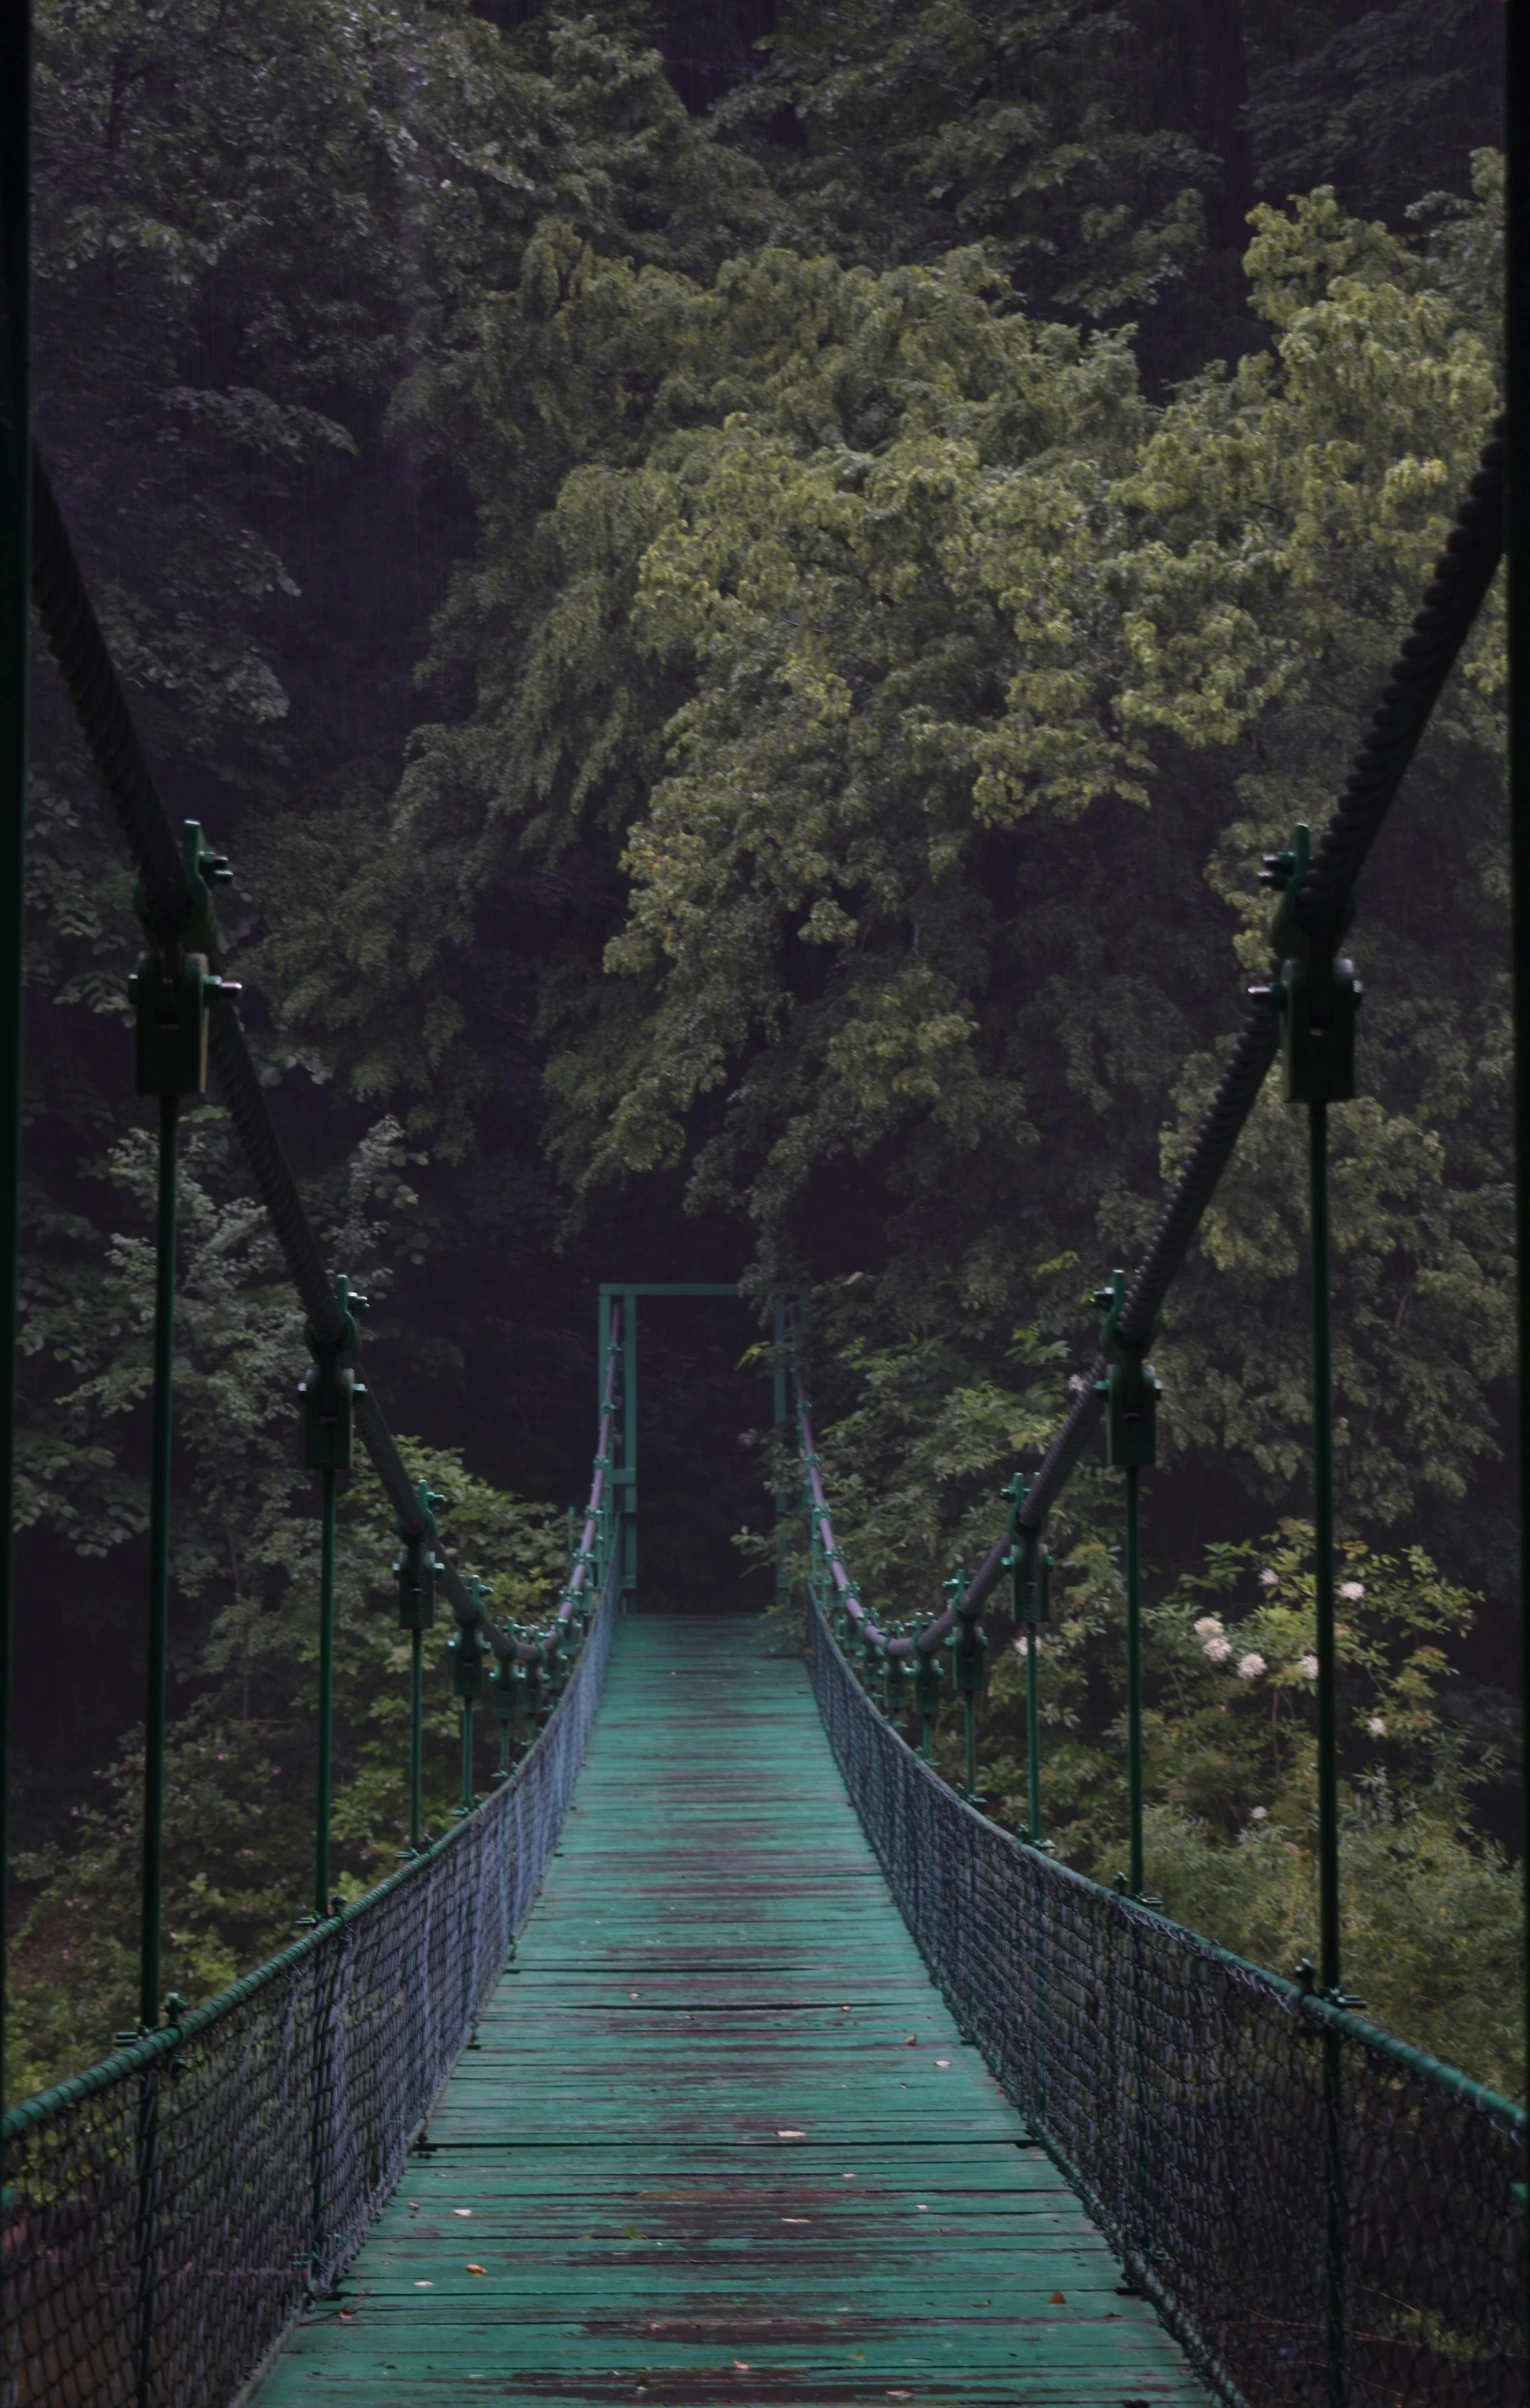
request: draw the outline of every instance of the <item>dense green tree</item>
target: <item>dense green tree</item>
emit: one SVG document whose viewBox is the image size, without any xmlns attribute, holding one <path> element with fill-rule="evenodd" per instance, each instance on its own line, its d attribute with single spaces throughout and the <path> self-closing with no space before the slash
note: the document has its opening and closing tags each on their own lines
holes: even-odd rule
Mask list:
<svg viewBox="0 0 1530 2408">
<path fill-rule="evenodd" d="M 50 0 L 40 15 L 40 428 L 167 794 L 233 842 L 241 877 L 227 926 L 260 1048 L 327 1239 L 379 1298 L 375 1346 L 414 1404 L 449 1397 L 487 1304 L 483 1262 L 544 1316 L 495 1391 L 526 1424 L 588 1368 L 540 1293 L 581 1214 L 623 1247 L 707 1243 L 771 1281 L 816 1281 L 815 1369 L 856 1567 L 907 1615 L 992 1531 L 996 1489 L 1046 1441 L 1094 1334 L 1082 1298 L 1142 1241 L 1264 948 L 1257 857 L 1299 815 L 1321 819 L 1496 401 L 1497 167 L 1466 159 L 1493 111 L 1491 7 L 1067 0 L 555 10 L 522 3 Z M 1365 1100 L 1337 1117 L 1342 1513 L 1382 1622 L 1347 1677 L 1382 1682 L 1381 1738 L 1350 1728 L 1351 1830 L 1383 2010 L 1433 2038 L 1509 1941 L 1504 1867 L 1467 1823 L 1494 1763 L 1443 1655 L 1472 1649 L 1465 1592 L 1505 1578 L 1508 1253 L 1498 604 L 1449 694 L 1361 897 Z M 274 1940 L 302 1893 L 314 1532 L 289 1430 L 302 1336 L 212 1108 L 193 1121 L 188 1178 L 178 1546 L 175 1979 L 203 1991 Z M 1203 1549 L 1305 1511 L 1299 1176 L 1286 1115 L 1261 1104 L 1162 1333 L 1167 1463 L 1155 1483 L 1154 1843 L 1175 1908 L 1258 1954 L 1306 1944 L 1303 1691 L 1282 1673 L 1236 1686 L 1192 1628 L 1237 1557 Z M 124 1101 L 131 893 L 47 670 L 41 671 L 34 820 L 25 1563 L 39 1588 L 67 1564 L 77 1626 L 120 1665 L 131 1626 L 118 1568 L 141 1527 L 149 1150 Z M 68 2030 L 119 2020 L 131 1985 L 132 1708 L 109 1683 L 102 1796 L 77 1846 L 37 1836 L 25 1942 L 33 2074 L 63 2062 Z M 1119 1836 L 1119 1587 L 1108 1485 L 1083 1475 L 1059 1524 L 1062 1614 L 1046 1645 L 1055 1796 L 1068 1850 L 1103 1872 Z M 396 1839 L 399 1699 L 380 1508 L 361 1482 L 344 1614 L 346 1879 L 374 1876 Z M 471 1564 L 528 1599 L 555 1571 L 552 1525 L 438 1456 Z M 1003 1654 L 986 1725 L 995 1802 L 1013 1811 L 1017 1658 Z M 1430 1974 L 1397 1934 L 1451 1893 L 1459 1963 Z M 1218 1608 L 1241 1653 L 1276 1662 L 1270 1601 Z M 1489 2016 L 1460 2044 L 1496 2076 L 1516 2044 Z M 1289 1531 L 1262 1551 L 1302 1612 Z"/>
</svg>

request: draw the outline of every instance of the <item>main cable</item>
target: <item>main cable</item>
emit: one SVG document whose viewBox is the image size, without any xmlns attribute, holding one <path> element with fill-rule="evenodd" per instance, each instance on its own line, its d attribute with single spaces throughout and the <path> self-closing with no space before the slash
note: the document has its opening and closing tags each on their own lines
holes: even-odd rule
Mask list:
<svg viewBox="0 0 1530 2408">
<path fill-rule="evenodd" d="M 138 872 L 144 923 L 157 944 L 172 946 L 189 930 L 196 915 L 196 900 L 175 835 L 92 601 L 40 450 L 32 451 L 32 595 L 65 690 Z M 226 998 L 210 1008 L 208 1051 L 254 1187 L 269 1218 L 312 1333 L 321 1346 L 339 1346 L 347 1337 L 346 1323 L 234 1007 Z M 405 1537 L 431 1536 L 433 1526 L 370 1384 L 356 1397 L 356 1425 Z M 453 1565 L 439 1558 L 439 1576 L 459 1626 L 477 1630 L 498 1658 L 541 1656 L 539 1643 L 516 1643 L 486 1612 Z"/>
</svg>

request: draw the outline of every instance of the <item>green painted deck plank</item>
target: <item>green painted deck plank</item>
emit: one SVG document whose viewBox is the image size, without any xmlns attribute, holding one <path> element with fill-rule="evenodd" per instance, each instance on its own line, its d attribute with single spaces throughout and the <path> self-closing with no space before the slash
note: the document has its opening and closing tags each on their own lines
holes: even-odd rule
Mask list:
<svg viewBox="0 0 1530 2408">
<path fill-rule="evenodd" d="M 622 1624 L 573 1809 L 516 1955 L 430 2121 L 431 2151 L 415 2159 L 340 2292 L 302 2320 L 250 2408 L 410 2408 L 472 2397 L 533 2408 L 639 2400 L 671 2408 L 860 2408 L 892 2398 L 927 2408 L 1198 2408 L 1206 2396 L 1144 2302 L 1125 2293 L 1106 2245 L 955 2027 L 893 1905 L 834 1766 L 801 1665 L 761 1659 L 747 1623 L 642 1616 Z"/>
</svg>

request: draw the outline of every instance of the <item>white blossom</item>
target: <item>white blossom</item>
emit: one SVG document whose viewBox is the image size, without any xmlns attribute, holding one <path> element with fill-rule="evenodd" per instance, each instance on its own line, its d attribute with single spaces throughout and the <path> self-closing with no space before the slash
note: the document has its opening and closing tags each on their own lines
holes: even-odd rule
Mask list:
<svg viewBox="0 0 1530 2408">
<path fill-rule="evenodd" d="M 1310 1681 L 1317 1680 L 1319 1669 L 1318 1659 L 1315 1654 L 1308 1653 L 1301 1656 L 1298 1661 L 1297 1669 L 1304 1678 Z"/>
<path fill-rule="evenodd" d="M 1221 1620 L 1214 1616 L 1204 1616 L 1196 1621 L 1193 1627 L 1196 1635 L 1203 1639 L 1222 1635 L 1224 1626 Z"/>
<path fill-rule="evenodd" d="M 1265 1659 L 1257 1653 L 1251 1652 L 1240 1658 L 1236 1668 L 1238 1677 L 1244 1681 L 1251 1682 L 1262 1676 L 1266 1669 Z"/>
<path fill-rule="evenodd" d="M 1204 1653 L 1214 1663 L 1221 1664 L 1227 1662 L 1232 1652 L 1231 1642 L 1223 1635 L 1218 1634 L 1207 1638 L 1204 1644 Z"/>
<path fill-rule="evenodd" d="M 1379 1715 L 1374 1715 L 1367 1719 L 1366 1728 L 1369 1735 L 1378 1738 L 1386 1735 L 1386 1725 L 1383 1717 Z"/>
<path fill-rule="evenodd" d="M 1255 1822 L 1261 1822 L 1268 1819 L 1268 1809 L 1261 1805 L 1251 1809 L 1250 1819 Z"/>
<path fill-rule="evenodd" d="M 1342 1599 L 1352 1602 L 1359 1602 L 1364 1598 L 1365 1592 L 1364 1584 L 1356 1579 L 1340 1584 L 1338 1594 Z"/>
<path fill-rule="evenodd" d="M 1022 1632 L 1013 1639 L 1014 1652 L 1023 1659 L 1028 1656 L 1030 1649 L 1030 1635 Z"/>
<path fill-rule="evenodd" d="M 1279 1584 L 1280 1575 L 1272 1568 L 1266 1567 L 1260 1571 L 1259 1576 L 1260 1583 L 1266 1587 L 1272 1588 Z"/>
</svg>

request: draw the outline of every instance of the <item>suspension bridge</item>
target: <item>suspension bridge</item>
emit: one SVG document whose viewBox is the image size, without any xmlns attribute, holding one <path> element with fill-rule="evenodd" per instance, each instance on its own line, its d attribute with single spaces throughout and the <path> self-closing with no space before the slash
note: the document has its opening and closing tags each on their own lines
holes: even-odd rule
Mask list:
<svg viewBox="0 0 1530 2408">
<path fill-rule="evenodd" d="M 5 671 L 23 772 L 28 593 L 135 866 L 146 951 L 134 988 L 137 1091 L 158 1105 L 159 1159 L 139 2016 L 112 2056 L 4 2115 L 1 2397 L 7 2408 L 281 2408 L 333 2398 L 363 2408 L 430 2402 L 1227 2403 L 1229 2408 L 1509 2408 L 1526 2397 L 1525 2113 L 1369 2022 L 1342 1986 L 1326 1116 L 1354 1093 L 1355 972 L 1342 949 L 1363 867 L 1503 551 L 1504 442 L 1490 440 L 1327 828 L 1270 858 L 1272 962 L 1141 1264 L 1101 1289 L 1102 1338 L 1034 1475 L 1012 1484 L 988 1559 L 925 1618 L 894 1626 L 861 1591 L 838 1542 L 813 1428 L 806 1342 L 794 1298 L 769 1299 L 776 1419 L 799 1461 L 800 1493 L 777 1500 L 780 1603 L 801 1560 L 801 1653 L 764 1655 L 749 1622 L 667 1614 L 636 1559 L 638 1282 L 601 1290 L 595 1466 L 564 1586 L 542 1620 L 516 1624 L 451 1563 L 428 1488 L 410 1478 L 361 1357 L 357 1297 L 319 1248 L 222 972 L 214 893 L 227 868 L 196 826 L 172 827 L 28 424 L 24 296 L 13 235 L 26 195 L 8 166 L 7 420 Z M 1142 1841 L 1140 1472 L 1154 1461 L 1153 1327 L 1259 1091 L 1275 1065 L 1306 1126 L 1310 1183 L 1320 1958 L 1287 1979 L 1174 1924 L 1147 1895 Z M 179 1112 L 212 1073 L 293 1282 L 310 1353 L 301 1442 L 320 1497 L 318 1752 L 311 1917 L 295 1945 L 204 2004 L 162 1996 L 163 1851 Z M 1129 1869 L 1106 1890 L 1047 1851 L 1036 1636 L 1048 1618 L 1047 1516 L 1093 1440 L 1122 1476 Z M 353 1905 L 332 1894 L 330 1853 L 337 1495 L 364 1449 L 398 1517 L 397 1618 L 409 1639 L 408 1846 L 398 1872 Z M 1027 1633 L 1027 1823 L 1001 1830 L 974 1793 L 987 1616 L 996 1605 Z M 462 1727 L 462 1804 L 444 1836 L 423 1827 L 424 1694 L 445 1638 Z M 959 1717 L 966 1781 L 941 1778 L 929 1742 L 943 1706 Z M 500 1779 L 474 1796 L 475 1716 L 500 1727 Z"/>
</svg>

